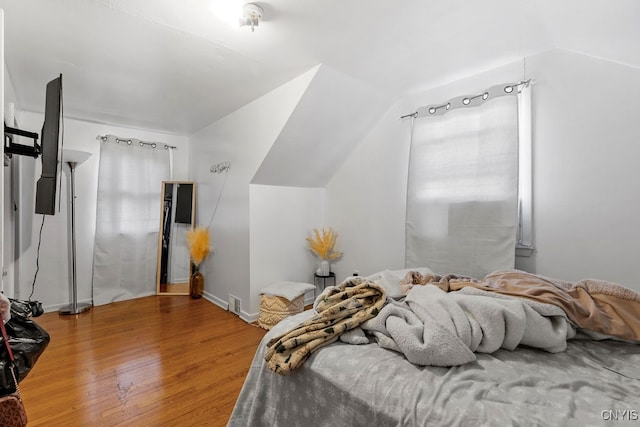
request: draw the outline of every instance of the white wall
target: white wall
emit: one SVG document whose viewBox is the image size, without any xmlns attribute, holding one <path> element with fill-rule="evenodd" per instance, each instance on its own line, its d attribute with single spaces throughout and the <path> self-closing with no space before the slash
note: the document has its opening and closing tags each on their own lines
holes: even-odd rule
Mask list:
<svg viewBox="0 0 640 427">
<path fill-rule="evenodd" d="M 91 152 L 91 157 L 76 168 L 76 228 L 78 301 L 90 303 L 96 212 L 97 186 L 100 142 L 95 139 L 97 135 L 112 134 L 122 137 L 129 137 L 166 143 L 178 147 L 174 154 L 174 179 L 189 179 L 188 165 L 189 149 L 187 137 L 81 121 L 65 118 L 64 123 L 64 148 Z M 66 175 L 63 175 L 61 198 L 61 211 L 53 216 L 45 216 L 39 262 L 39 270 L 33 298 L 42 302 L 46 310 L 54 310 L 68 303 L 70 286 L 68 266 L 67 235 L 67 204 L 68 204 Z M 25 215 L 33 215 L 32 242 L 27 251 L 19 258 L 20 280 L 17 296 L 24 299 L 29 296 L 36 267 L 36 253 L 39 231 L 43 217 L 26 211 Z M 40 133 L 44 115 L 30 112 L 16 112 L 21 128 Z M 36 162 L 34 183 L 40 173 L 40 158 Z"/>
<path fill-rule="evenodd" d="M 250 302 L 248 313 L 255 314 L 259 310 L 259 293 L 261 289 L 276 281 L 289 281 L 313 283 L 313 274 L 319 265 L 319 261 L 307 250 L 306 238 L 313 228 L 322 228 L 324 224 L 324 189 L 259 185 L 251 184 L 250 191 Z M 308 295 L 313 298 L 313 292 Z"/>
<path fill-rule="evenodd" d="M 540 274 L 571 280 L 595 278 L 616 282 L 640 291 L 637 263 L 640 258 L 640 228 L 637 223 L 640 212 L 640 169 L 637 164 L 640 157 L 640 69 L 574 53 L 557 50 L 531 58 L 527 66 L 536 83 L 533 89 L 534 149 L 534 230 L 536 252 L 528 265 Z"/>
<path fill-rule="evenodd" d="M 12 193 L 11 183 L 13 171 L 17 162 L 16 156 L 9 161 L 9 166 L 3 166 L 3 177 L 4 181 L 0 187 L 4 190 L 2 199 L 4 216 L 1 223 L 4 225 L 2 247 L 0 251 L 2 253 L 3 269 L 2 288 L 5 294 L 11 296 L 15 295 L 15 283 L 16 281 L 14 264 L 16 256 L 15 244 L 16 234 L 13 226 L 14 220 L 13 201 L 16 195 Z M 7 68 L 3 60 L 3 95 L 4 105 L 3 116 L 6 123 L 10 126 L 14 125 L 16 98 L 15 89 Z M 23 143 L 17 137 L 14 142 Z M 0 150 L 4 151 L 4 142 Z M 13 104 L 10 109 L 10 104 Z"/>
<path fill-rule="evenodd" d="M 382 93 L 358 80 L 337 71 L 323 64 L 317 67 L 312 81 L 263 161 L 252 182 L 256 184 L 304 187 L 325 187 L 337 169 L 350 154 L 361 138 L 374 124 L 379 115 L 388 108 L 388 99 Z"/>
<path fill-rule="evenodd" d="M 17 295 L 17 283 L 20 279 L 16 259 L 20 257 L 20 249 L 26 246 L 26 241 L 31 244 L 31 217 L 17 221 L 14 206 L 22 206 L 24 201 L 28 201 L 31 211 L 33 211 L 35 185 L 33 179 L 35 162 L 32 158 L 24 156 L 13 156 L 9 162 L 9 166 L 4 167 L 4 184 L 3 188 L 4 202 L 4 264 L 6 275 L 3 281 L 3 289 L 6 294 L 13 297 Z M 4 90 L 5 122 L 9 125 L 15 127 L 15 111 L 17 103 L 16 91 L 5 63 L 4 68 Z M 14 142 L 31 145 L 32 141 L 26 138 L 14 136 Z M 20 122 L 16 127 L 21 128 Z M 22 182 L 19 177 L 23 177 Z"/>
<path fill-rule="evenodd" d="M 368 275 L 383 269 L 404 268 L 404 227 L 406 198 L 407 168 L 406 164 L 409 150 L 410 127 L 398 118 L 407 112 L 402 103 L 398 103 L 386 112 L 359 145 L 326 187 L 326 209 L 325 223 L 338 233 L 336 248 L 344 253 L 343 260 L 332 265 L 332 269 L 336 274 L 338 282 L 357 271 L 362 275 Z"/>
<path fill-rule="evenodd" d="M 0 195 L 0 243 L 2 244 L 0 248 L 0 282 L 2 285 L 0 288 L 4 290 L 5 253 L 5 243 L 4 232 L 6 197 L 5 198 L 4 185 L 6 173 L 3 166 L 3 172 L 0 176 L 0 188 L 2 192 Z M 3 66 L 1 71 L 0 69 L 0 98 L 3 102 L 0 102 L 0 117 L 4 117 L 4 93 L 5 81 L 4 50 L 4 11 L 0 8 L 0 61 Z M 0 158 L 4 161 L 4 141 L 0 149 Z"/>
<path fill-rule="evenodd" d="M 531 258 L 518 258 L 517 267 L 544 275 L 570 280 L 592 277 L 613 281 L 640 291 L 635 267 L 639 258 L 640 227 L 633 225 L 640 214 L 640 168 L 634 166 L 640 156 L 640 128 L 638 100 L 640 84 L 640 73 L 638 69 L 562 50 L 554 50 L 527 58 L 527 77 L 533 77 L 534 215 L 534 235 L 536 251 Z M 335 269 L 344 276 L 357 268 L 364 274 L 388 268 L 401 268 L 404 263 L 404 209 L 406 197 L 406 176 L 408 161 L 408 130 L 410 121 L 400 122 L 398 116 L 412 112 L 418 106 L 443 101 L 461 94 L 478 92 L 494 84 L 523 79 L 523 63 L 518 61 L 404 99 L 385 115 L 331 181 L 326 192 L 326 222 L 340 231 L 345 258 Z"/>
<path fill-rule="evenodd" d="M 315 73 L 314 69 L 285 84 L 189 137 L 192 152 L 190 166 L 193 179 L 197 181 L 198 195 L 197 224 L 207 226 L 214 211 L 217 198 L 222 193 L 219 205 L 210 228 L 210 238 L 214 251 L 203 263 L 201 268 L 205 282 L 205 297 L 226 308 L 229 294 L 241 298 L 242 317 L 248 319 L 254 314 L 249 311 L 256 303 L 251 301 L 250 270 L 250 183 L 259 167 L 290 116 Z M 212 174 L 209 167 L 224 161 L 232 162 L 226 174 Z"/>
</svg>

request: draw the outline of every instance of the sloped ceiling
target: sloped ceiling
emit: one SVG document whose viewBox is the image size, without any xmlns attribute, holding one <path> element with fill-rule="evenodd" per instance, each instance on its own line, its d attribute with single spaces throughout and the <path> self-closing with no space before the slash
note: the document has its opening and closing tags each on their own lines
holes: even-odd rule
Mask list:
<svg viewBox="0 0 640 427">
<path fill-rule="evenodd" d="M 435 86 L 543 50 L 559 47 L 640 67 L 640 3 L 635 0 L 568 0 L 564 1 L 460 0 L 441 1 L 427 0 L 333 0 L 311 1 L 289 0 L 257 0 L 265 11 L 265 21 L 252 33 L 247 27 L 234 31 L 208 13 L 207 0 L 0 0 L 0 8 L 4 9 L 6 66 L 17 97 L 18 108 L 39 112 L 43 111 L 45 83 L 60 73 L 64 75 L 65 116 L 180 134 L 191 134 L 321 63 L 338 72 L 362 82 L 384 94 L 395 96 Z"/>
<path fill-rule="evenodd" d="M 387 107 L 388 99 L 361 82 L 336 71 L 325 65 L 318 67 L 310 83 L 251 182 L 255 184 L 305 187 L 324 187 L 351 152 L 376 119 Z"/>
</svg>

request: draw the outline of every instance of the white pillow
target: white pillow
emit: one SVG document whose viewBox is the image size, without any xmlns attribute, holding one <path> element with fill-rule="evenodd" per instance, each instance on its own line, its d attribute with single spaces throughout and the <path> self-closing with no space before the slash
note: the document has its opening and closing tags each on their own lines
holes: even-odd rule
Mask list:
<svg viewBox="0 0 640 427">
<path fill-rule="evenodd" d="M 435 274 L 428 268 L 422 267 L 420 268 L 412 268 L 396 270 L 384 270 L 367 277 L 365 278 L 382 286 L 385 290 L 389 298 L 400 298 L 405 296 L 400 287 L 400 283 L 409 271 L 416 271 L 424 275 L 429 274 Z"/>
<path fill-rule="evenodd" d="M 292 301 L 296 298 L 306 293 L 315 289 L 314 285 L 307 283 L 284 281 L 280 282 L 276 282 L 264 288 L 259 293 L 270 296 L 277 296 L 285 298 L 290 301 Z"/>
</svg>

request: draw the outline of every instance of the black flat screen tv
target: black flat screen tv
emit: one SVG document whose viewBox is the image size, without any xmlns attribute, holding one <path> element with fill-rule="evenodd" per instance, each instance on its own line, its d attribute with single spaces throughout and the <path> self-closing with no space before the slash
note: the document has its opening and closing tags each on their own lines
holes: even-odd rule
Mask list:
<svg viewBox="0 0 640 427">
<path fill-rule="evenodd" d="M 37 182 L 36 191 L 35 213 L 40 214 L 55 215 L 56 198 L 61 167 L 60 143 L 61 139 L 62 83 L 62 73 L 59 77 L 49 82 L 46 87 L 45 115 L 41 135 L 41 158 L 42 166 L 41 175 Z"/>
</svg>

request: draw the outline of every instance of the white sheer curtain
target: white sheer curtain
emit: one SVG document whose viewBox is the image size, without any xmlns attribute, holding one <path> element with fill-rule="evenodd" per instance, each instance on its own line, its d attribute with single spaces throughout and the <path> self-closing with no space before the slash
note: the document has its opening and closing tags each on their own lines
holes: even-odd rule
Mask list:
<svg viewBox="0 0 640 427">
<path fill-rule="evenodd" d="M 445 114 L 414 118 L 408 181 L 406 232 L 406 267 L 425 266 L 440 274 L 456 273 L 480 278 L 493 270 L 514 267 L 517 224 L 518 122 L 516 96 L 501 96 L 478 105 L 453 109 Z"/>
<path fill-rule="evenodd" d="M 110 135 L 101 144 L 99 168 L 93 282 L 93 292 L 94 304 L 97 305 L 154 294 L 156 290 L 157 255 L 161 202 L 161 182 L 170 178 L 169 150 L 140 144 L 138 140 L 120 140 L 116 143 L 116 138 Z"/>
</svg>

